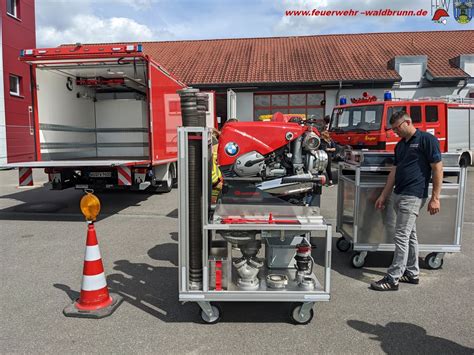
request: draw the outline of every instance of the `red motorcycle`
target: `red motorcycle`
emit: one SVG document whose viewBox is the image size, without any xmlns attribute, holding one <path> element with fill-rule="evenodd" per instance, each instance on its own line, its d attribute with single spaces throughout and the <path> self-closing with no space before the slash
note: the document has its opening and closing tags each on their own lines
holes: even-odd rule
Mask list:
<svg viewBox="0 0 474 355">
<path fill-rule="evenodd" d="M 321 186 L 325 181 L 325 176 L 321 174 L 326 168 L 328 157 L 324 151 L 318 149 L 320 145 L 319 132 L 315 125 L 317 121 L 309 120 L 304 120 L 298 117 L 275 116 L 272 121 L 262 122 L 234 122 L 225 124 L 220 135 L 218 151 L 218 162 L 226 183 L 241 181 L 251 182 L 259 189 L 297 205 L 312 205 L 319 204 L 319 199 L 314 199 L 315 195 L 321 195 Z"/>
</svg>

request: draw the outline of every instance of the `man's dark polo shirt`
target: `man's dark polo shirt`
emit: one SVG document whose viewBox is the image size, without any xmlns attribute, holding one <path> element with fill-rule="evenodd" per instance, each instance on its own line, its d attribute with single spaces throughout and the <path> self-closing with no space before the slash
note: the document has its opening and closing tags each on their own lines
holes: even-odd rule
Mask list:
<svg viewBox="0 0 474 355">
<path fill-rule="evenodd" d="M 406 142 L 404 138 L 398 142 L 395 148 L 395 157 L 394 164 L 396 165 L 395 184 L 395 193 L 398 194 L 414 196 L 421 198 L 427 198 L 429 182 L 431 177 L 431 168 L 430 164 L 441 161 L 441 153 L 438 139 L 430 133 L 424 132 L 417 129 L 414 135 Z"/>
</svg>

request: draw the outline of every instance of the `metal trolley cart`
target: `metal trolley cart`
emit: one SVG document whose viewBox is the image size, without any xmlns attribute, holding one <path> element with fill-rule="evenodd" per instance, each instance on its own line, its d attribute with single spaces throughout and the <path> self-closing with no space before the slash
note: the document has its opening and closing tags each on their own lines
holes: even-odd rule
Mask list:
<svg viewBox="0 0 474 355">
<path fill-rule="evenodd" d="M 381 211 L 375 209 L 375 202 L 383 189 L 388 174 L 393 164 L 393 153 L 368 151 L 346 151 L 345 162 L 339 163 L 339 175 L 337 221 L 336 231 L 342 234 L 336 245 L 340 251 L 346 252 L 352 247 L 355 252 L 351 260 L 354 267 L 359 268 L 364 266 L 366 256 L 369 251 L 394 251 L 393 236 L 394 216 L 390 198 L 385 209 Z M 438 269 L 442 266 L 445 253 L 459 252 L 461 248 L 461 241 L 467 172 L 465 167 L 458 166 L 460 154 L 447 153 L 442 155 L 444 176 L 441 194 L 441 212 L 435 216 L 430 216 L 426 209 L 426 204 L 422 210 L 417 221 L 417 232 L 420 251 L 429 253 L 424 260 L 430 269 Z M 432 186 L 430 183 L 429 196 L 431 195 Z"/>
<path fill-rule="evenodd" d="M 308 324 L 313 316 L 313 304 L 318 301 L 328 301 L 330 297 L 330 276 L 332 228 L 312 207 L 296 206 L 285 203 L 248 184 L 247 189 L 227 191 L 229 197 L 211 208 L 210 204 L 211 136 L 209 128 L 184 127 L 178 129 L 179 148 L 178 163 L 180 181 L 179 188 L 179 300 L 197 302 L 202 320 L 206 323 L 217 323 L 221 316 L 221 309 L 212 301 L 243 301 L 294 302 L 290 310 L 290 319 L 297 324 Z M 323 274 L 323 283 L 319 281 L 313 271 L 316 267 L 311 254 L 310 235 L 313 230 L 325 233 L 325 253 L 324 270 L 318 268 L 318 275 Z"/>
</svg>

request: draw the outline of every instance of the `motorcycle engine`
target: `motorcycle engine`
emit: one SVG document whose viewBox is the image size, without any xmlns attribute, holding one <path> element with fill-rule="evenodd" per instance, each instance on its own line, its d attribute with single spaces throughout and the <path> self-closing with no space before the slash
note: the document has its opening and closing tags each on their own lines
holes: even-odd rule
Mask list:
<svg viewBox="0 0 474 355">
<path fill-rule="evenodd" d="M 324 151 L 318 150 L 320 143 L 320 139 L 316 133 L 309 131 L 289 142 L 289 144 L 265 156 L 262 155 L 256 151 L 252 151 L 242 155 L 237 158 L 234 164 L 233 169 L 236 175 L 240 177 L 262 177 L 263 180 L 294 175 L 310 174 L 315 175 L 324 171 L 327 165 L 328 157 Z"/>
</svg>

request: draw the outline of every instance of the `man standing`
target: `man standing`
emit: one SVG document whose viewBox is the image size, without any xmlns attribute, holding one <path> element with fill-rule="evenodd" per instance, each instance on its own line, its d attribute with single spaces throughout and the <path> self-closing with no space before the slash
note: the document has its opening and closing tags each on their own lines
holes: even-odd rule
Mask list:
<svg viewBox="0 0 474 355">
<path fill-rule="evenodd" d="M 392 130 L 402 139 L 396 144 L 394 165 L 388 176 L 386 184 L 375 204 L 376 209 L 383 209 L 395 186 L 393 197 L 393 205 L 396 217 L 394 241 L 395 249 L 392 264 L 388 269 L 387 275 L 380 280 L 371 284 L 372 289 L 380 291 L 398 290 L 399 282 L 406 282 L 414 284 L 419 284 L 418 245 L 416 230 L 416 219 L 428 196 L 428 188 L 432 172 L 433 191 L 427 208 L 432 216 L 440 211 L 440 203 L 439 198 L 442 184 L 443 172 L 438 138 L 426 132 L 420 131 L 413 126 L 411 119 L 405 111 L 400 111 L 393 114 L 390 119 Z"/>
</svg>

